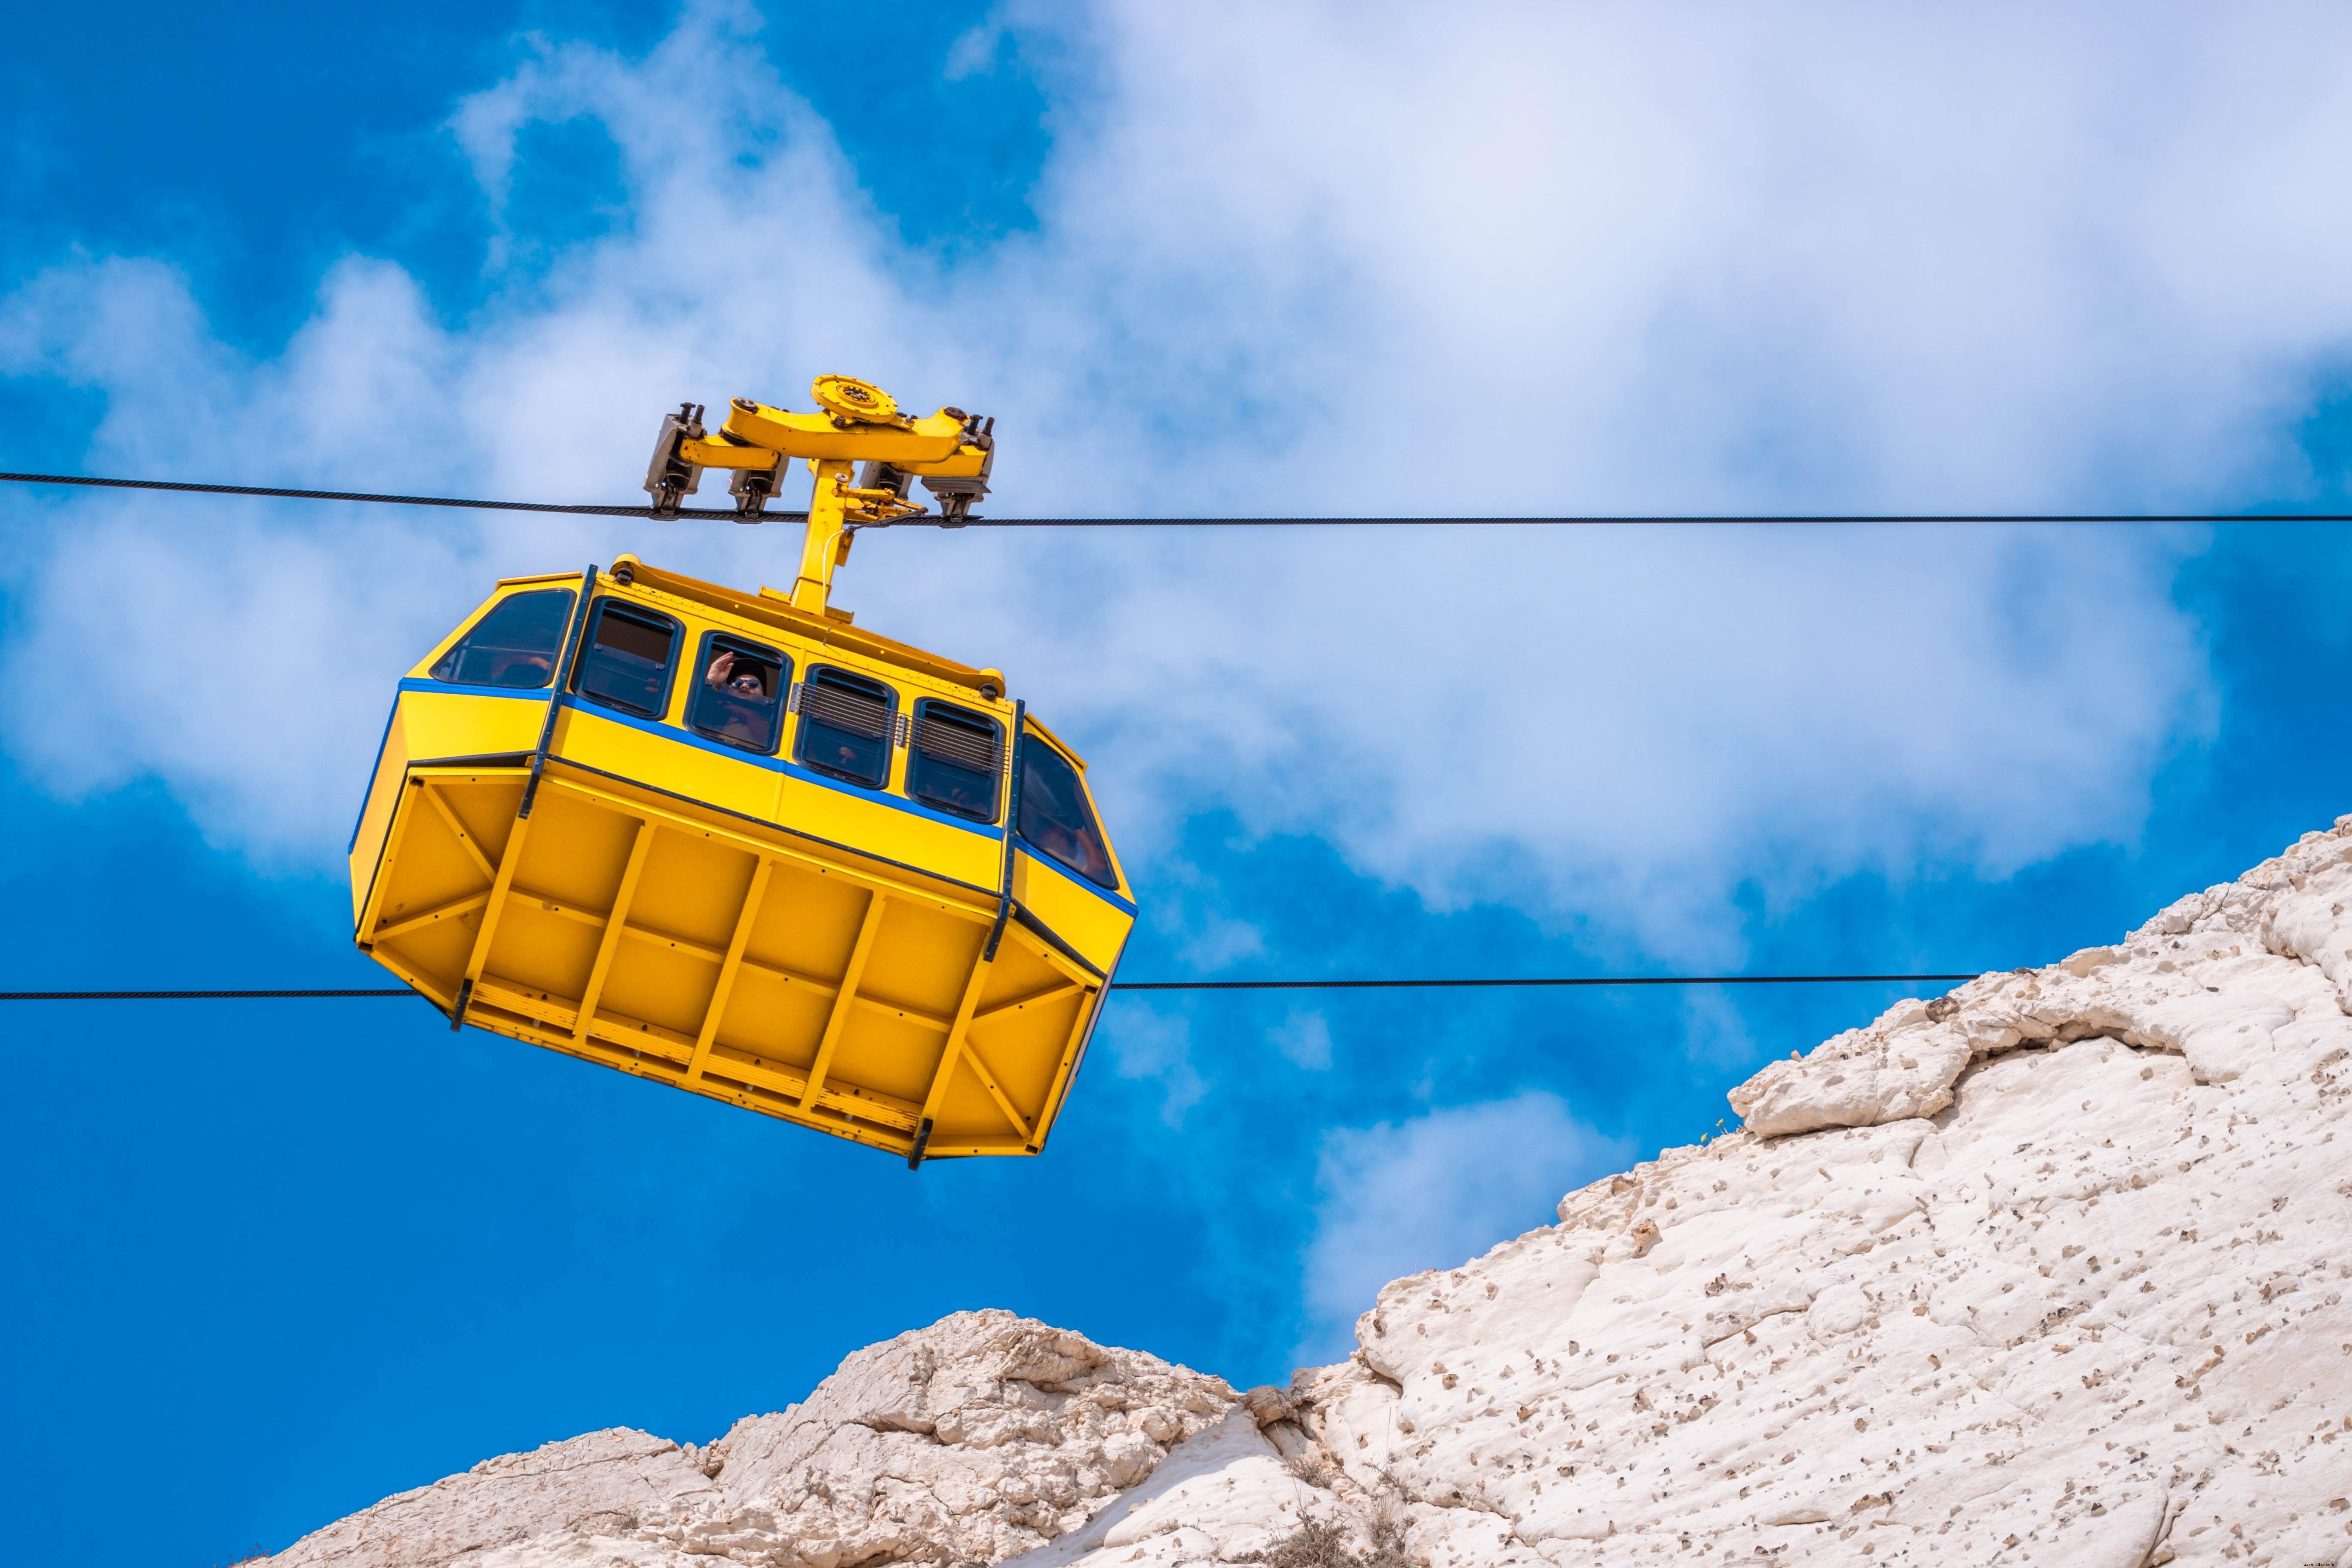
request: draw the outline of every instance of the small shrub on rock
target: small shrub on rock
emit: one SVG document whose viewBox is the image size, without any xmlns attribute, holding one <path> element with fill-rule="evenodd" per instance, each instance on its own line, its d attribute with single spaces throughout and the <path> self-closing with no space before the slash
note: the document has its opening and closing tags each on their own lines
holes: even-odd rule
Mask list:
<svg viewBox="0 0 2352 1568">
<path fill-rule="evenodd" d="M 1347 1533 L 1336 1525 L 1310 1519 L 1304 1521 L 1297 1531 L 1263 1552 L 1245 1553 L 1237 1561 L 1259 1563 L 1266 1568 L 1412 1568 L 1391 1521 L 1375 1521 L 1371 1550 L 1367 1554 L 1350 1550 Z"/>
</svg>

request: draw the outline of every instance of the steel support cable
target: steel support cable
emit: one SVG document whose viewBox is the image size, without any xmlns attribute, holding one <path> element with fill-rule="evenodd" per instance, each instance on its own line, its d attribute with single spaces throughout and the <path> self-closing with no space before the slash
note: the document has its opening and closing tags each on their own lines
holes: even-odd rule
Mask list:
<svg viewBox="0 0 2352 1568">
<path fill-rule="evenodd" d="M 951 525 L 937 516 L 857 525 L 861 528 L 964 526 L 1010 528 L 1366 526 L 1557 526 L 1828 524 L 1994 524 L 2035 522 L 2075 524 L 2282 522 L 2352 522 L 2352 513 L 2095 513 L 2013 512 L 1993 513 L 1580 514 L 1539 516 L 968 518 Z M 547 503 L 0 471 L 0 482 L 622 518 L 653 518 L 650 506 Z M 671 517 L 703 520 L 744 521 L 732 508 L 681 508 Z M 805 511 L 775 510 L 759 514 L 756 521 L 804 521 Z"/>
<path fill-rule="evenodd" d="M 236 999 L 305 999 L 398 997 L 420 994 L 408 987 L 392 988 L 184 990 L 52 991 L 22 991 L 0 992 L 0 1001 L 228 1000 Z"/>
<path fill-rule="evenodd" d="M 1956 982 L 1979 978 L 1977 973 L 1960 973 L 1542 977 L 1114 982 L 1108 988 L 1118 992 L 1202 992 L 1284 990 L 1580 987 L 1676 985 Z M 292 989 L 21 991 L 0 992 L 0 1002 L 395 998 L 421 994 L 407 987 L 387 988 Z"/>
<path fill-rule="evenodd" d="M 33 484 L 236 496 L 243 496 L 462 509 L 620 517 L 650 517 L 650 507 L 548 503 L 322 490 L 286 488 L 25 473 L 0 473 L 0 481 Z M 682 509 L 676 516 L 732 520 L 738 514 L 731 509 Z M 805 513 L 764 513 L 776 521 L 803 521 Z"/>
</svg>

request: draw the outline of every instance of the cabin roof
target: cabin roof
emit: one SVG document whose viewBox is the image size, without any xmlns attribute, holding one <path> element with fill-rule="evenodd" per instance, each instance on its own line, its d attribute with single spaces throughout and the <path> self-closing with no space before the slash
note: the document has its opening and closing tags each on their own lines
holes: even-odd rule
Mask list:
<svg viewBox="0 0 2352 1568">
<path fill-rule="evenodd" d="M 650 565 L 632 554 L 617 557 L 613 568 L 631 567 L 635 584 L 688 601 L 730 616 L 782 629 L 824 646 L 841 648 L 976 691 L 987 683 L 1003 689 L 1003 673 L 969 666 L 854 626 L 845 613 L 815 615 L 793 606 L 784 594 L 763 586 L 754 595 Z M 572 581 L 570 573 L 501 579 L 499 586 Z"/>
</svg>

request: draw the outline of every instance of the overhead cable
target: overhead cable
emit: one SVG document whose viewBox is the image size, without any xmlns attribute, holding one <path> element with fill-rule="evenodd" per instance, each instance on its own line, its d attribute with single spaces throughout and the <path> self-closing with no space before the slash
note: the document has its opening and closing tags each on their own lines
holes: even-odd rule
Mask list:
<svg viewBox="0 0 2352 1568">
<path fill-rule="evenodd" d="M 1609 987 L 1669 985 L 1888 983 L 1966 981 L 1979 978 L 1982 971 L 1964 973 L 1715 975 L 1369 979 L 1324 979 L 1152 982 L 1114 982 L 1109 988 L 1116 991 L 1250 991 L 1271 990 L 1536 987 Z"/>
<path fill-rule="evenodd" d="M 18 991 L 0 992 L 0 1002 L 58 1002 L 101 1001 L 378 998 L 404 997 L 420 994 L 410 988 L 376 988 L 297 989 Z"/>
<path fill-rule="evenodd" d="M 287 488 L 23 473 L 0 473 L 0 481 L 37 484 L 235 496 L 243 496 L 462 509 L 616 517 L 650 517 L 650 507 L 549 503 L 322 490 Z M 733 509 L 680 509 L 677 516 L 731 520 L 738 515 Z M 805 513 L 765 513 L 777 521 L 803 521 Z"/>
<path fill-rule="evenodd" d="M 2252 522 L 2347 522 L 2352 513 L 2129 512 L 2027 512 L 1994 513 L 1808 513 L 1570 514 L 1538 516 L 1399 516 L 967 518 L 952 521 L 928 516 L 864 525 L 860 528 L 924 526 L 1021 528 L 1203 527 L 1759 525 L 1775 524 L 2207 524 Z M 621 518 L 653 518 L 655 510 L 647 505 L 600 505 L 483 500 L 82 476 L 0 472 L 0 482 Z M 747 519 L 731 508 L 682 508 L 669 516 L 699 520 L 802 522 L 806 512 L 775 510 Z"/>
<path fill-rule="evenodd" d="M 1670 985 L 1956 982 L 1978 978 L 1980 972 L 1959 973 L 1517 977 L 1373 979 L 1361 978 L 1217 981 L 1113 982 L 1108 989 L 1118 992 L 1192 992 L 1297 990 L 1570 987 L 1617 987 Z M 422 994 L 407 987 L 315 989 L 33 990 L 0 992 L 0 1002 L 47 1002 L 397 998 Z"/>
</svg>

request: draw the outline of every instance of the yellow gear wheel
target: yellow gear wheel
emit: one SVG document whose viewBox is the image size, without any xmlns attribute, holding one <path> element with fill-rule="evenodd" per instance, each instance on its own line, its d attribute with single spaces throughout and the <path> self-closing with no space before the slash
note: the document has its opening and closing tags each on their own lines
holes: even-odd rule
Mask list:
<svg viewBox="0 0 2352 1568">
<path fill-rule="evenodd" d="M 864 424 L 908 424 L 909 419 L 899 412 L 893 396 L 873 384 L 846 375 L 829 374 L 817 377 L 812 384 L 812 394 L 819 405 L 840 419 Z"/>
</svg>

